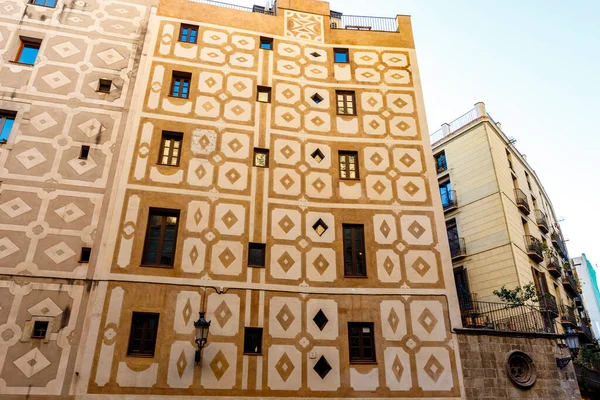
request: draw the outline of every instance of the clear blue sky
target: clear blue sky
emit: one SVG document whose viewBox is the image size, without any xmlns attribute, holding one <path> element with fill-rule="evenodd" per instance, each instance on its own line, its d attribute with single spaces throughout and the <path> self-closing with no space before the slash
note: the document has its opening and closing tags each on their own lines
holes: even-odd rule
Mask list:
<svg viewBox="0 0 600 400">
<path fill-rule="evenodd" d="M 600 263 L 600 133 L 600 66 L 600 0 L 563 1 L 551 0 L 505 0 L 501 1 L 445 0 L 330 0 L 331 9 L 353 15 L 394 16 L 398 14 L 411 15 L 430 131 L 436 131 L 443 122 L 449 122 L 469 110 L 477 101 L 483 101 L 492 117 L 501 123 L 506 134 L 517 139 L 517 147 L 536 171 L 551 199 L 558 217 L 565 217 L 562 226 L 571 257 L 585 253 L 593 264 Z M 228 0 L 241 5 L 263 4 L 267 1 Z"/>
</svg>

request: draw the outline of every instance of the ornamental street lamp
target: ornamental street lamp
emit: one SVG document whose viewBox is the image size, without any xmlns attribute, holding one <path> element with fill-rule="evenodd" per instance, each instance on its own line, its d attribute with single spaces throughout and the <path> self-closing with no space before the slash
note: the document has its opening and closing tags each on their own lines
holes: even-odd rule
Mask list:
<svg viewBox="0 0 600 400">
<path fill-rule="evenodd" d="M 195 357 L 195 362 L 198 363 L 201 361 L 201 352 L 202 348 L 206 345 L 211 321 L 206 321 L 205 316 L 205 312 L 201 311 L 199 314 L 199 320 L 194 322 L 194 326 L 196 329 L 196 337 L 195 341 L 198 346 L 196 350 Z"/>
</svg>

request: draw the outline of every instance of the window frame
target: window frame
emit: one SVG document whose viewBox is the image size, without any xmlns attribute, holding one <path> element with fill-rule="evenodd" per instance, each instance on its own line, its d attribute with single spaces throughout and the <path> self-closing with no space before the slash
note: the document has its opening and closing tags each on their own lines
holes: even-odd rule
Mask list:
<svg viewBox="0 0 600 400">
<path fill-rule="evenodd" d="M 6 143 L 8 140 L 13 129 L 16 119 L 17 113 L 6 110 L 0 110 L 0 143 Z M 10 129 L 8 130 L 6 138 L 3 139 L 1 135 L 4 129 L 6 122 L 6 120 L 11 120 L 12 122 L 10 126 Z"/>
<path fill-rule="evenodd" d="M 339 150 L 338 153 L 338 162 L 339 178 L 342 180 L 360 180 L 360 173 L 358 153 L 357 151 L 353 151 Z M 351 170 L 349 168 L 352 164 L 349 159 L 350 155 L 355 157 L 355 161 L 353 164 L 355 168 L 355 177 L 349 177 L 347 172 Z M 346 177 L 342 176 L 343 172 L 342 165 L 346 165 Z M 343 156 L 345 160 L 343 163 L 341 159 Z"/>
<path fill-rule="evenodd" d="M 446 156 L 445 151 L 442 151 L 434 155 L 435 164 L 436 166 L 436 170 L 438 174 L 448 171 L 447 159 Z M 443 166 L 440 165 L 440 160 L 443 160 Z"/>
<path fill-rule="evenodd" d="M 257 94 L 256 101 L 259 102 L 267 104 L 271 103 L 272 97 L 272 89 L 271 87 L 263 86 L 259 86 L 261 85 L 257 86 Z M 264 101 L 260 100 L 260 97 L 261 93 L 266 93 L 268 97 L 267 101 Z"/>
<path fill-rule="evenodd" d="M 33 38 L 20 37 L 20 44 L 18 50 L 16 54 L 13 62 L 23 65 L 27 65 L 34 66 L 38 56 L 41 46 L 41 40 Z M 35 58 L 33 63 L 28 63 L 20 61 L 23 51 L 27 45 L 32 48 L 36 48 L 37 50 Z"/>
<path fill-rule="evenodd" d="M 80 256 L 79 263 L 89 263 L 91 258 L 91 254 L 92 248 L 90 247 L 82 247 L 81 250 Z"/>
<path fill-rule="evenodd" d="M 98 87 L 96 91 L 100 93 L 110 93 L 112 86 L 112 80 L 108 79 L 102 79 L 104 78 L 98 80 Z"/>
<path fill-rule="evenodd" d="M 149 210 L 144 243 L 142 255 L 141 265 L 145 267 L 168 268 L 174 268 L 175 260 L 177 249 L 177 243 L 178 231 L 180 220 L 180 210 L 172 209 L 150 207 Z M 173 216 L 177 218 L 175 226 L 175 235 L 173 239 L 174 245 L 172 255 L 172 265 L 166 265 L 161 263 L 164 241 L 166 226 L 166 218 Z M 152 217 L 156 215 L 162 217 L 160 236 L 158 240 L 158 247 L 156 251 L 156 258 L 155 263 L 148 263 L 146 259 L 146 253 L 148 252 L 148 248 L 150 236 L 150 225 Z"/>
<path fill-rule="evenodd" d="M 80 151 L 80 153 L 78 157 L 80 159 L 88 159 L 91 148 L 89 145 L 82 145 Z"/>
<path fill-rule="evenodd" d="M 42 0 L 43 4 L 39 4 L 38 5 L 37 0 L 29 0 L 28 3 L 30 5 L 40 6 L 50 8 L 56 8 L 57 2 L 57 0 Z M 47 5 L 48 2 L 52 2 L 55 4 L 51 5 Z"/>
<path fill-rule="evenodd" d="M 197 44 L 198 40 L 199 25 L 186 24 L 182 23 L 181 25 L 180 23 L 180 28 L 178 38 L 178 42 L 184 43 Z M 187 35 L 188 39 L 192 37 L 189 33 L 189 32 L 194 31 L 195 31 L 195 40 L 193 41 L 187 40 L 183 40 L 183 33 L 184 29 L 188 29 L 188 34 Z"/>
<path fill-rule="evenodd" d="M 180 165 L 181 156 L 183 143 L 183 132 L 165 131 L 161 131 L 161 140 L 159 148 L 159 155 L 157 165 L 172 167 L 179 167 Z M 173 156 L 174 146 L 170 146 L 168 156 L 167 154 L 168 161 L 167 163 L 163 163 L 165 144 L 166 140 L 178 141 L 179 143 L 178 153 L 176 157 L 176 164 L 171 164 L 170 161 L 176 156 Z"/>
<path fill-rule="evenodd" d="M 48 334 L 48 330 L 50 327 L 50 322 L 46 320 L 35 320 L 31 329 L 30 339 L 46 339 L 46 338 Z M 37 335 L 36 332 L 36 325 L 38 325 L 39 324 L 45 324 L 45 326 L 43 329 L 43 335 Z"/>
<path fill-rule="evenodd" d="M 273 51 L 274 47 L 274 40 L 273 38 L 261 36 L 259 40 L 259 49 L 270 51 Z M 268 44 L 269 46 L 269 48 L 265 48 L 264 49 L 263 44 Z"/>
<path fill-rule="evenodd" d="M 263 148 L 259 148 L 255 147 L 253 151 L 253 166 L 260 168 L 268 168 L 269 166 L 269 149 Z M 262 154 L 266 155 L 266 162 L 264 166 L 256 164 L 256 158 L 257 154 Z"/>
<path fill-rule="evenodd" d="M 367 278 L 367 262 L 365 240 L 364 229 L 364 225 L 358 224 L 342 224 L 342 246 L 344 273 L 344 277 L 349 278 Z M 351 260 L 349 260 L 351 264 L 351 270 L 347 270 L 348 258 L 347 260 L 346 245 L 347 241 L 346 234 L 346 229 L 351 229 L 351 235 L 350 239 L 351 249 Z M 359 273 L 357 263 L 357 255 L 362 249 L 363 274 Z M 361 240 L 362 248 L 360 249 L 356 248 L 356 237 L 357 231 L 361 236 Z"/>
<path fill-rule="evenodd" d="M 334 58 L 333 56 L 334 63 L 345 64 L 346 64 L 350 63 L 349 50 L 350 49 L 344 48 L 334 48 Z M 344 61 L 337 61 L 336 55 L 341 54 L 345 55 L 346 60 Z"/>
<path fill-rule="evenodd" d="M 341 90 L 336 90 L 336 115 L 345 116 L 357 116 L 356 101 L 356 95 L 355 91 Z M 348 112 L 349 108 L 348 106 L 349 102 L 348 101 L 349 97 L 351 101 L 352 113 Z M 340 96 L 342 96 L 342 101 L 343 105 L 340 109 Z"/>
<path fill-rule="evenodd" d="M 248 247 L 248 257 L 247 264 L 249 268 L 265 268 L 266 266 L 266 244 L 264 243 L 253 242 L 249 242 Z M 252 264 L 251 261 L 251 252 L 253 249 L 262 251 L 261 257 L 262 261 L 262 265 L 258 264 Z"/>
<path fill-rule="evenodd" d="M 350 364 L 373 364 L 377 363 L 377 359 L 375 341 L 375 337 L 374 322 L 348 322 L 348 347 Z M 364 334 L 363 329 L 368 327 L 370 331 L 370 343 L 372 351 L 372 357 L 367 359 L 364 355 Z M 359 333 L 357 338 L 359 342 L 358 351 L 359 349 L 359 358 L 353 358 L 351 350 L 357 346 L 352 346 L 352 338 L 353 340 L 352 328 L 357 327 Z"/>
<path fill-rule="evenodd" d="M 129 339 L 128 341 L 127 356 L 144 357 L 151 358 L 155 356 L 158 333 L 158 329 L 160 317 L 160 313 L 142 312 L 133 311 L 132 314 Z M 144 320 L 145 324 L 142 328 L 142 335 L 140 338 L 140 350 L 133 349 L 133 343 L 135 339 L 134 334 L 134 323 L 136 322 L 136 318 L 140 319 L 143 317 L 151 317 L 155 318 L 155 327 L 153 331 L 153 338 L 149 339 L 145 338 L 145 333 L 151 329 L 147 327 L 150 318 Z M 142 341 L 152 340 L 152 351 L 147 350 L 142 352 Z"/>
<path fill-rule="evenodd" d="M 258 356 L 262 356 L 263 329 L 262 327 L 245 327 L 244 330 L 243 354 L 244 355 Z M 259 334 L 258 341 L 259 345 L 257 351 L 247 351 L 247 345 L 251 344 L 246 340 L 254 334 Z"/>
<path fill-rule="evenodd" d="M 170 88 L 169 95 L 171 97 L 187 100 L 190 98 L 191 84 L 192 74 L 188 72 L 180 71 L 173 71 L 172 75 Z M 183 91 L 182 89 L 186 81 L 188 86 L 187 96 L 183 97 Z M 175 86 L 178 81 L 179 83 L 179 91 L 177 95 L 175 95 L 174 90 L 175 90 Z"/>
</svg>

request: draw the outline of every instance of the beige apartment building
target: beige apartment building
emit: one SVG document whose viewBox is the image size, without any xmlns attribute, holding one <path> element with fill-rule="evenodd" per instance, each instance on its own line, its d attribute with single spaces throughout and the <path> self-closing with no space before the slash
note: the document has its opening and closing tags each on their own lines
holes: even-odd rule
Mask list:
<svg viewBox="0 0 600 400">
<path fill-rule="evenodd" d="M 593 340 L 581 299 L 575 272 L 570 263 L 566 246 L 551 201 L 534 171 L 509 137 L 487 112 L 484 103 L 477 103 L 473 109 L 450 124 L 445 124 L 431 137 L 452 260 L 457 291 L 463 314 L 463 326 L 481 325 L 468 315 L 475 302 L 480 307 L 495 307 L 484 303 L 501 301 L 493 292 L 504 286 L 511 289 L 533 283 L 538 293 L 542 319 L 542 331 L 574 334 L 579 331 L 583 343 Z M 512 330 L 505 321 L 501 323 L 490 321 L 490 328 Z"/>
</svg>

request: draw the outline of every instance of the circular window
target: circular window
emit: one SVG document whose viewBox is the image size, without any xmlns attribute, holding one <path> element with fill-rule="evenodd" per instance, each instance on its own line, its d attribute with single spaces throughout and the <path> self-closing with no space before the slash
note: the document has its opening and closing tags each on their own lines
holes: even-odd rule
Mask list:
<svg viewBox="0 0 600 400">
<path fill-rule="evenodd" d="M 536 369 L 532 359 L 526 353 L 516 350 L 507 354 L 505 369 L 510 380 L 518 386 L 522 388 L 530 388 L 535 382 L 537 377 L 536 374 Z"/>
</svg>

